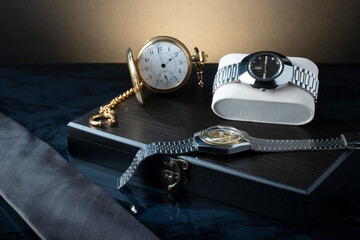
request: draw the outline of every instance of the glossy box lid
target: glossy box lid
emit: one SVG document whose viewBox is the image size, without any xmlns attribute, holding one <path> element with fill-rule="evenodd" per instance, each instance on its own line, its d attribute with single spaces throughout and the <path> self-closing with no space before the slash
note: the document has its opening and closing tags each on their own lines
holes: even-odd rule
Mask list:
<svg viewBox="0 0 360 240">
<path fill-rule="evenodd" d="M 190 163 L 189 173 L 190 181 L 181 187 L 183 191 L 200 195 L 292 222 L 301 223 L 307 223 L 343 185 L 352 176 L 359 170 L 360 164 L 355 161 L 359 154 L 348 151 L 298 152 L 280 153 L 261 153 L 249 151 L 233 155 L 219 156 L 196 153 L 179 157 Z M 298 139 L 338 137 L 342 133 L 360 129 L 360 125 L 350 124 L 345 124 L 339 121 L 317 116 L 311 123 L 303 126 L 292 126 L 230 121 L 219 118 L 212 111 L 210 106 L 212 97 L 210 88 L 199 88 L 194 85 L 187 84 L 176 92 L 164 94 L 156 94 L 144 89 L 145 103 L 142 107 L 133 96 L 120 104 L 116 111 L 117 124 L 115 126 L 95 127 L 89 125 L 88 121 L 91 116 L 97 113 L 97 108 L 68 124 L 69 152 L 74 156 L 112 168 L 123 171 L 127 168 L 137 150 L 146 144 L 156 141 L 173 141 L 185 139 L 191 137 L 195 132 L 213 125 L 230 125 L 247 132 L 254 137 L 278 139 Z M 161 168 L 161 164 L 155 164 L 156 160 L 149 159 L 139 170 L 140 175 L 148 176 L 151 168 Z"/>
</svg>

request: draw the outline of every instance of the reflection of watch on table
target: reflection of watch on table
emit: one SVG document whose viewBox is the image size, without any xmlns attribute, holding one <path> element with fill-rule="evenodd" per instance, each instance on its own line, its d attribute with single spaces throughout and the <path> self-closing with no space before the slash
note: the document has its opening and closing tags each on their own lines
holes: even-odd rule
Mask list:
<svg viewBox="0 0 360 240">
<path fill-rule="evenodd" d="M 263 90 L 268 89 L 274 89 L 288 84 L 289 83 L 295 86 L 297 86 L 307 91 L 317 100 L 318 93 L 319 81 L 316 75 L 310 71 L 301 67 L 293 65 L 288 58 L 275 52 L 264 51 L 251 54 L 247 56 L 240 62 L 225 66 L 218 70 L 213 83 L 213 92 L 225 84 L 232 83 L 245 83 L 255 88 L 258 88 Z"/>
<path fill-rule="evenodd" d="M 127 170 L 118 178 L 117 183 L 118 190 L 124 186 L 134 174 L 135 171 L 142 161 L 151 156 L 156 155 L 180 155 L 196 151 L 214 154 L 232 154 L 248 150 L 263 152 L 278 152 L 301 151 L 335 150 L 346 149 L 360 149 L 360 132 L 342 134 L 340 137 L 328 139 L 312 139 L 290 140 L 266 139 L 251 137 L 248 133 L 229 126 L 214 126 L 195 133 L 193 138 L 180 141 L 170 142 L 158 142 L 152 143 L 142 148 L 137 152 L 133 161 Z"/>
</svg>

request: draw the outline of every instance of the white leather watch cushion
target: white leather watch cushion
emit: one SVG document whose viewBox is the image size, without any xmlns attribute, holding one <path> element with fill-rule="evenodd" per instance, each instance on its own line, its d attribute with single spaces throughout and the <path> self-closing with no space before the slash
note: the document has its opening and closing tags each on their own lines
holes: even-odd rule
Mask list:
<svg viewBox="0 0 360 240">
<path fill-rule="evenodd" d="M 288 85 L 275 89 L 268 89 L 264 91 L 254 88 L 247 84 L 235 83 L 231 83 L 222 86 L 217 89 L 213 96 L 211 107 L 214 113 L 220 117 L 230 120 L 245 121 L 277 124 L 298 125 L 306 124 L 314 118 L 315 110 L 315 104 L 313 96 L 305 90 L 292 85 Z M 292 64 L 309 70 L 318 77 L 318 69 L 315 63 L 306 58 L 292 57 L 288 57 Z M 224 66 L 239 62 L 249 54 L 239 54 L 229 54 L 222 57 L 219 63 L 218 70 Z"/>
</svg>

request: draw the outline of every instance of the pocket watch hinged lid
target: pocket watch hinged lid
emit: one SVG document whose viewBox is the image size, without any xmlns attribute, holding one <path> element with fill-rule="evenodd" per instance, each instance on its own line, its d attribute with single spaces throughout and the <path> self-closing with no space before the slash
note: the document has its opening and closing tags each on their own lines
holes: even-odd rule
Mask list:
<svg viewBox="0 0 360 240">
<path fill-rule="evenodd" d="M 139 78 L 139 77 L 134 60 L 131 48 L 128 48 L 127 53 L 126 55 L 129 69 L 135 95 L 139 103 L 143 104 L 144 103 L 142 90 L 141 89 L 143 85 Z"/>
</svg>

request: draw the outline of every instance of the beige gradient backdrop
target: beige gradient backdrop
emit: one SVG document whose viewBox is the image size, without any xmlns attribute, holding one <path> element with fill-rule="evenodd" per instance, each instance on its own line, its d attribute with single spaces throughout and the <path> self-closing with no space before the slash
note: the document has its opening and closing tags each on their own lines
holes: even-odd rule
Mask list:
<svg viewBox="0 0 360 240">
<path fill-rule="evenodd" d="M 230 53 L 248 53 L 260 50 L 274 50 L 289 56 L 300 56 L 309 58 L 316 62 L 360 62 L 360 49 L 359 45 L 360 33 L 360 1 L 338 0 L 183 0 L 122 1 L 118 0 L 1 0 L 0 5 L 0 64 L 25 63 L 69 62 L 125 62 L 125 50 L 131 45 L 135 55 L 147 38 L 159 35 L 168 35 L 178 38 L 191 50 L 196 46 L 209 53 L 209 62 L 215 63 L 224 55 Z"/>
</svg>

